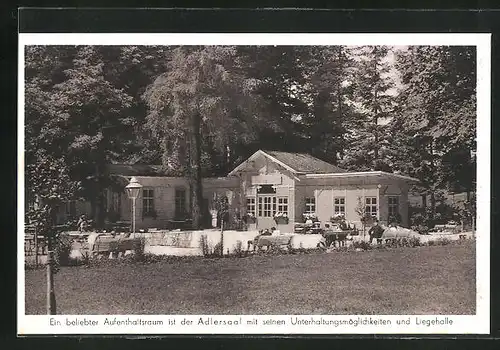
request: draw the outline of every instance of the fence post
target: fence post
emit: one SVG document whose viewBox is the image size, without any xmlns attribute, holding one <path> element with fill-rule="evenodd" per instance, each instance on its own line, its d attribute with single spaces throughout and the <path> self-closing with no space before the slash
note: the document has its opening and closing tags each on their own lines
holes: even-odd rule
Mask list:
<svg viewBox="0 0 500 350">
<path fill-rule="evenodd" d="M 37 227 L 35 223 L 34 230 L 34 235 L 35 253 L 35 266 L 37 269 L 39 264 L 38 253 L 38 238 Z"/>
<path fill-rule="evenodd" d="M 47 238 L 47 263 L 46 261 L 47 267 L 47 314 L 52 315 L 56 315 L 56 302 L 54 288 L 54 283 L 53 258 L 54 260 L 53 253 L 53 239 L 54 233 L 50 232 Z"/>
<path fill-rule="evenodd" d="M 224 240 L 223 237 L 224 239 L 224 220 L 221 220 L 221 257 L 223 257 L 224 253 L 224 249 L 222 248 L 224 248 L 223 244 Z"/>
</svg>

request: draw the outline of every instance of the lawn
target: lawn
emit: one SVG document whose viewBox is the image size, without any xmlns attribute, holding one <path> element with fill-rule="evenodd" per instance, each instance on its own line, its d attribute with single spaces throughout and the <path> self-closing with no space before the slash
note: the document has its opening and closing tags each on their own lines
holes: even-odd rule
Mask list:
<svg viewBox="0 0 500 350">
<path fill-rule="evenodd" d="M 92 267 L 64 267 L 54 276 L 58 314 L 475 314 L 475 243 L 470 241 L 462 244 L 354 252 L 342 252 L 218 259 L 192 258 L 187 261 L 165 261 L 149 264 L 111 262 L 102 266 Z M 45 270 L 26 270 L 26 314 L 43 314 L 45 310 Z"/>
</svg>

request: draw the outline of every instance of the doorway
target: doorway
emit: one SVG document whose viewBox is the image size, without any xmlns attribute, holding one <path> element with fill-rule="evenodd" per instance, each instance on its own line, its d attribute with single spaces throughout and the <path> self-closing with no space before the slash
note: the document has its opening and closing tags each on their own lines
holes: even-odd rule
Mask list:
<svg viewBox="0 0 500 350">
<path fill-rule="evenodd" d="M 276 226 L 276 224 L 274 220 L 274 216 L 276 212 L 276 208 L 277 200 L 276 195 L 264 194 L 266 195 L 258 195 L 258 202 L 257 215 L 258 229 L 269 229 Z"/>
</svg>

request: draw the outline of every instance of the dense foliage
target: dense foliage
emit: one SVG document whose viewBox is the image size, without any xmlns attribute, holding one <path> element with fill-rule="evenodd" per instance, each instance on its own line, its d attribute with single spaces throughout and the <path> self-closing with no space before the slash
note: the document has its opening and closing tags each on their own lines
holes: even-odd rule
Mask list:
<svg viewBox="0 0 500 350">
<path fill-rule="evenodd" d="M 29 211 L 29 217 L 50 224 L 58 207 L 68 199 L 85 198 L 91 202 L 94 219 L 99 226 L 103 221 L 103 189 L 115 185 L 107 173 L 105 165 L 111 162 L 161 163 L 166 174 L 187 176 L 190 182 L 193 224 L 201 227 L 203 219 L 201 177 L 224 175 L 259 148 L 309 153 L 346 169 L 396 171 L 418 178 L 422 182 L 413 189 L 423 196 L 425 206 L 429 198 L 430 218 L 436 213 L 437 193 L 449 191 L 473 193 L 475 188 L 476 62 L 475 49 L 471 47 L 419 46 L 403 48 L 384 47 L 296 46 L 191 46 L 187 47 L 97 46 L 29 46 L 25 53 L 25 148 L 26 198 L 29 203 L 36 201 L 39 205 Z M 471 211 L 471 200 L 463 215 Z"/>
</svg>

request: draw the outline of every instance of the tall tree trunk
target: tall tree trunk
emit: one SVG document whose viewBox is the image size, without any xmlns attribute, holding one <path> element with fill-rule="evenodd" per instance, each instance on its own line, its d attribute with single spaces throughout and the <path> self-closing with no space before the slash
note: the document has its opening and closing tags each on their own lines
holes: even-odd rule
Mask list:
<svg viewBox="0 0 500 350">
<path fill-rule="evenodd" d="M 431 215 L 432 224 L 435 224 L 434 220 L 436 211 L 436 201 L 434 191 L 432 191 L 430 195 L 430 199 Z"/>
<path fill-rule="evenodd" d="M 203 204 L 202 185 L 201 162 L 201 117 L 198 112 L 192 116 L 191 125 L 191 146 L 189 150 L 190 157 L 189 158 L 189 177 L 191 197 L 192 221 L 193 228 L 197 229 L 201 228 L 203 222 L 202 217 L 203 219 L 202 202 Z"/>
<path fill-rule="evenodd" d="M 379 110 L 377 106 L 378 97 L 377 90 L 375 90 L 374 93 L 374 100 L 375 104 L 374 111 L 374 137 L 375 141 L 374 150 L 374 163 L 378 160 L 379 156 L 379 145 L 378 124 L 378 114 Z"/>
<path fill-rule="evenodd" d="M 340 79 L 337 79 L 337 90 L 338 118 L 337 122 L 341 124 L 343 120 L 342 89 L 342 85 Z M 336 165 L 339 161 L 339 155 L 342 159 L 344 151 L 343 147 L 344 141 L 344 136 L 345 135 L 341 134 L 336 137 L 341 138 L 341 142 L 342 146 L 338 148 L 335 157 L 336 161 L 335 163 Z M 342 51 L 342 47 L 339 47 L 338 54 L 338 60 L 340 64 L 340 69 L 343 74 L 343 70 L 344 71 Z"/>
</svg>

